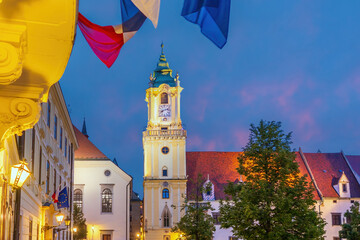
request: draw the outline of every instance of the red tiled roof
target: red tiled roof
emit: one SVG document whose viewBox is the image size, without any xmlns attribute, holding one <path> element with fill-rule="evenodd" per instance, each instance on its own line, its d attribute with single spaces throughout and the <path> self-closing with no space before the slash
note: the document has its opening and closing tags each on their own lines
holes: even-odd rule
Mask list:
<svg viewBox="0 0 360 240">
<path fill-rule="evenodd" d="M 79 147 L 74 153 L 75 159 L 100 159 L 109 160 L 107 156 L 100 151 L 89 139 L 85 136 L 74 126 L 73 125 L 75 133 L 75 134 L 78 141 Z"/>
<path fill-rule="evenodd" d="M 338 193 L 337 193 L 333 187 L 333 184 L 336 183 L 341 176 L 343 170 L 350 183 L 350 189 L 351 197 L 360 197 L 360 187 L 356 180 L 356 179 L 341 153 L 303 153 L 313 174 L 316 182 L 321 192 L 324 197 L 339 197 Z"/>
<path fill-rule="evenodd" d="M 187 173 L 189 180 L 187 185 L 187 189 L 188 193 L 194 190 L 194 185 L 190 179 L 196 179 L 199 173 L 206 179 L 209 174 L 209 180 L 214 184 L 215 196 L 216 200 L 225 198 L 224 187 L 230 182 L 240 181 L 240 176 L 236 169 L 238 166 L 238 162 L 237 157 L 242 152 L 186 152 L 186 163 Z M 301 158 L 299 153 L 297 151 L 296 156 L 296 160 L 299 164 L 300 174 L 303 175 L 307 174 L 307 180 L 311 182 L 310 174 L 308 172 L 304 163 Z M 319 195 L 317 193 L 315 189 L 314 191 L 315 199 L 319 199 Z M 241 180 L 245 180 L 243 176 Z"/>
</svg>

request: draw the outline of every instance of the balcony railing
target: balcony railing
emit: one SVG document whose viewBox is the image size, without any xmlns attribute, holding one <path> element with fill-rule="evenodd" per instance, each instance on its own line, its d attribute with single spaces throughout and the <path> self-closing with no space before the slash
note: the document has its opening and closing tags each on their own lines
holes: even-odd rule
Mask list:
<svg viewBox="0 0 360 240">
<path fill-rule="evenodd" d="M 160 136 L 158 137 L 163 136 L 168 137 L 173 136 L 182 137 L 180 136 L 186 137 L 186 130 L 181 129 L 178 129 L 174 130 L 148 130 L 143 132 L 143 136 L 155 136 L 153 137 Z"/>
</svg>

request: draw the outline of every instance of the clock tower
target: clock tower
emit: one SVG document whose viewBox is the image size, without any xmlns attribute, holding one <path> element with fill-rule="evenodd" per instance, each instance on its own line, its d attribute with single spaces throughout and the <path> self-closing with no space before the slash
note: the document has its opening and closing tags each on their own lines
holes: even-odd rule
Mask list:
<svg viewBox="0 0 360 240">
<path fill-rule="evenodd" d="M 146 240 L 173 240 L 179 237 L 171 232 L 171 227 L 180 220 L 181 216 L 180 211 L 180 206 L 183 202 L 186 191 L 186 132 L 183 128 L 180 116 L 180 95 L 183 88 L 181 88 L 178 73 L 174 78 L 165 57 L 162 44 L 162 50 L 159 61 L 155 70 L 150 76 L 149 88 L 146 91 L 146 100 L 148 108 L 148 121 L 146 131 L 143 132 L 144 166 L 144 227 Z M 172 206 L 176 206 L 175 210 Z"/>
</svg>

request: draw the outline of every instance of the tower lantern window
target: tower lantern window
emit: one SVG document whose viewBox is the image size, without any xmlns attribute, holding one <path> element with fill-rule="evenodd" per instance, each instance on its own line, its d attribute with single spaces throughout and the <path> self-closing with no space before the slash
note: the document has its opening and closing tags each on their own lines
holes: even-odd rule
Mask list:
<svg viewBox="0 0 360 240">
<path fill-rule="evenodd" d="M 164 93 L 161 94 L 161 104 L 168 104 L 168 94 L 164 92 Z"/>
</svg>

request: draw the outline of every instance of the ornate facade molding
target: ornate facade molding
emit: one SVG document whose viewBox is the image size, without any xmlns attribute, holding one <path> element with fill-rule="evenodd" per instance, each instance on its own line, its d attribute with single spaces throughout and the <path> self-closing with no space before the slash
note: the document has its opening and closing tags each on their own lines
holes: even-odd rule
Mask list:
<svg viewBox="0 0 360 240">
<path fill-rule="evenodd" d="M 30 128 L 34 126 L 38 120 L 40 116 L 40 103 L 30 99 L 24 98 L 16 98 L 0 97 L 1 106 L 0 111 L 0 136 L 1 140 L 0 145 L 0 149 L 4 149 L 4 141 L 10 136 L 16 134 L 21 135 L 23 131 Z"/>
</svg>

